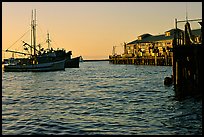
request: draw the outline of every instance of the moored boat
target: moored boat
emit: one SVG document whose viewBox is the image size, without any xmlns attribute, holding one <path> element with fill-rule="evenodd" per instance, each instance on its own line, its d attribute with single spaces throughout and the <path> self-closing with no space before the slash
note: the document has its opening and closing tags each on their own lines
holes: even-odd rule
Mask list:
<svg viewBox="0 0 204 137">
<path fill-rule="evenodd" d="M 79 68 L 80 57 L 74 57 L 76 58 L 69 59 L 68 58 L 65 62 L 65 68 Z"/>
<path fill-rule="evenodd" d="M 65 68 L 79 68 L 79 64 L 81 56 L 72 58 L 71 55 L 72 55 L 72 51 L 67 51 L 63 49 L 61 49 L 53 50 L 52 48 L 50 49 L 49 49 L 45 52 L 44 52 L 40 55 L 37 56 L 37 59 L 39 63 L 46 63 L 52 61 L 57 61 L 65 59 Z"/>
<path fill-rule="evenodd" d="M 23 46 L 27 46 L 30 48 L 30 53 L 25 53 L 17 51 L 9 50 L 7 48 L 6 52 L 10 52 L 20 54 L 29 55 L 29 57 L 27 58 L 9 58 L 7 61 L 7 63 L 4 62 L 4 67 L 3 67 L 5 72 L 26 72 L 31 71 L 35 72 L 54 71 L 61 70 L 65 70 L 65 60 L 67 59 L 54 60 L 50 60 L 45 62 L 41 62 L 40 53 L 41 53 L 40 51 L 36 49 L 36 11 L 35 9 L 35 13 L 33 17 L 33 11 L 32 11 L 31 30 L 31 44 L 25 43 L 23 40 L 24 44 Z M 26 47 L 24 49 L 28 50 L 28 48 Z"/>
<path fill-rule="evenodd" d="M 37 64 L 20 64 L 22 65 L 18 64 L 4 64 L 4 71 L 7 72 L 45 72 L 50 71 L 65 70 L 64 63 L 65 65 L 65 60 L 61 60 L 61 61 L 52 62 Z"/>
</svg>

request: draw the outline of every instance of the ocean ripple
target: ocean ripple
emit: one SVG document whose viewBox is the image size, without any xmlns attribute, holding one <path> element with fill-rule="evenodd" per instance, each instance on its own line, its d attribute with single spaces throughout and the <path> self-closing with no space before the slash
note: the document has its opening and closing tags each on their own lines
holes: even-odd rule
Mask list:
<svg viewBox="0 0 204 137">
<path fill-rule="evenodd" d="M 167 87 L 163 85 L 164 77 L 172 75 L 172 67 L 168 66 L 118 65 L 113 65 L 106 62 L 85 62 L 80 64 L 80 68 L 67 68 L 63 71 L 40 73 L 24 72 L 26 73 L 8 73 L 2 72 L 2 135 L 67 135 L 71 134 L 76 135 L 202 135 L 202 101 L 189 98 L 183 101 L 178 101 L 174 99 L 174 95 L 173 86 Z"/>
</svg>

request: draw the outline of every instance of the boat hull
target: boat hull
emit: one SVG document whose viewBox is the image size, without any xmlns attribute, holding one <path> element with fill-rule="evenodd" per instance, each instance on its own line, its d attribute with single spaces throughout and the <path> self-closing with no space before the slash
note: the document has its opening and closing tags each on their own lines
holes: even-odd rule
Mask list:
<svg viewBox="0 0 204 137">
<path fill-rule="evenodd" d="M 67 59 L 65 62 L 65 68 L 79 68 L 80 57 L 75 57 L 77 58 Z"/>
<path fill-rule="evenodd" d="M 23 65 L 13 65 L 5 64 L 4 67 L 4 71 L 7 72 L 43 72 L 52 71 L 65 70 L 65 60 L 61 60 L 61 61 L 52 62 L 39 64 Z"/>
</svg>

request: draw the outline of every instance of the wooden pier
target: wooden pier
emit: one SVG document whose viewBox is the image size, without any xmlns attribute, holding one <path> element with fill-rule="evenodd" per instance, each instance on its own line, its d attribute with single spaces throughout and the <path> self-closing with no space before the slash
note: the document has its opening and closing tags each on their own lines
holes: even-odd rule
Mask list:
<svg viewBox="0 0 204 137">
<path fill-rule="evenodd" d="M 185 27 L 185 31 L 184 33 L 175 35 L 173 47 L 173 79 L 174 85 L 175 97 L 180 100 L 184 99 L 184 98 L 189 96 L 193 97 L 197 97 L 201 98 L 202 94 L 202 92 L 204 89 L 202 84 L 204 79 L 203 75 L 204 65 L 204 48 L 202 44 L 202 34 L 201 32 L 201 36 L 196 39 L 200 39 L 197 41 L 195 41 L 195 37 L 191 35 L 190 23 L 187 21 L 185 21 L 186 22 Z M 179 21 L 176 20 L 176 27 L 177 29 L 177 24 Z M 192 21 L 196 21 L 198 20 L 194 20 Z M 180 22 L 184 22 L 184 21 L 180 21 Z M 202 29 L 202 24 L 201 27 Z"/>
<path fill-rule="evenodd" d="M 195 45 L 191 45 L 179 46 L 175 46 L 174 51 L 174 62 L 173 69 L 174 83 L 175 97 L 179 99 L 185 98 L 187 96 L 201 96 L 202 94 L 203 88 L 204 90 L 202 83 L 204 79 L 203 77 L 203 73 L 204 67 L 203 68 L 204 60 L 204 49 L 203 45 L 199 44 Z"/>
<path fill-rule="evenodd" d="M 109 63 L 116 64 L 126 64 L 143 65 L 172 66 L 173 73 L 171 77 L 166 77 L 166 82 L 164 79 L 164 85 L 174 85 L 175 99 L 181 100 L 188 96 L 195 97 L 202 97 L 202 92 L 204 89 L 202 84 L 204 80 L 203 73 L 204 67 L 204 47 L 202 44 L 202 19 L 188 20 L 187 19 L 184 21 L 175 21 L 176 26 L 173 33 L 174 35 L 172 43 L 172 47 L 168 49 L 168 54 L 157 54 L 160 52 L 154 52 L 153 56 L 138 56 L 138 54 L 127 54 L 126 45 L 125 43 L 124 48 L 124 54 L 120 55 L 114 54 L 109 56 Z M 195 21 L 200 24 L 201 28 L 193 31 L 197 33 L 191 33 L 193 32 L 190 27 L 190 21 Z M 185 22 L 185 30 L 178 29 L 176 24 L 180 22 Z M 136 51 L 137 47 L 134 47 Z"/>
<path fill-rule="evenodd" d="M 129 58 L 117 57 L 113 57 L 109 59 L 109 62 L 112 64 L 127 64 L 142 65 L 151 65 L 166 66 L 172 66 L 172 57 L 164 57 L 150 56 L 148 57 L 139 57 Z"/>
</svg>

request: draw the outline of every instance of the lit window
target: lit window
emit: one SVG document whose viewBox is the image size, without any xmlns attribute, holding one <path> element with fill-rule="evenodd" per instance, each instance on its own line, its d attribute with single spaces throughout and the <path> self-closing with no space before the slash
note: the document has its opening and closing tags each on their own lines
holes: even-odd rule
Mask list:
<svg viewBox="0 0 204 137">
<path fill-rule="evenodd" d="M 170 36 L 170 32 L 166 32 L 165 36 Z"/>
</svg>

